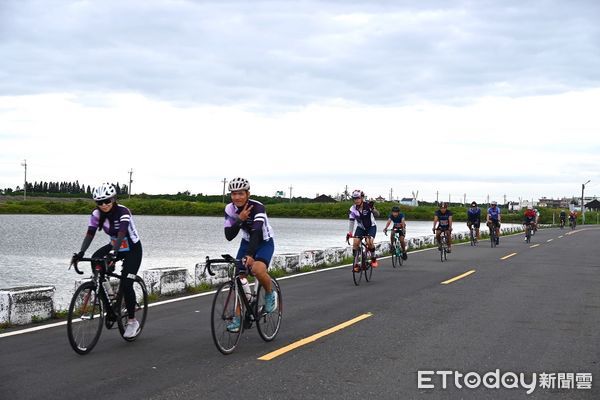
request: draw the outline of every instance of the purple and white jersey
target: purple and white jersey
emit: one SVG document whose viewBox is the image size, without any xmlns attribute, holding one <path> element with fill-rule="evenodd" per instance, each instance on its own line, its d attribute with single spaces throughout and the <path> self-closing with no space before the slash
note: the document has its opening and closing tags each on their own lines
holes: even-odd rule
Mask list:
<svg viewBox="0 0 600 400">
<path fill-rule="evenodd" d="M 126 207 L 117 203 L 107 215 L 102 227 L 105 233 L 112 237 L 117 237 L 120 231 L 125 232 L 130 239 L 132 243 L 137 243 L 140 239 L 133 220 L 130 210 Z M 95 232 L 98 228 L 101 216 L 101 212 L 99 209 L 95 209 L 92 213 L 87 231 Z"/>
<path fill-rule="evenodd" d="M 349 210 L 349 220 L 354 222 L 354 226 L 353 233 L 357 227 L 367 230 L 371 227 L 376 226 L 375 217 L 372 209 L 367 203 L 363 203 L 362 211 L 357 209 L 356 205 L 352 205 Z"/>
<path fill-rule="evenodd" d="M 250 232 L 258 230 L 262 230 L 262 240 L 269 240 L 275 236 L 272 228 L 269 223 L 265 208 L 263 204 L 254 200 L 248 200 L 248 204 L 252 205 L 253 207 L 250 212 L 249 218 L 243 222 L 240 228 L 242 231 L 242 238 L 248 242 L 250 239 Z M 237 208 L 234 203 L 229 203 L 225 208 L 225 228 L 231 227 L 235 225 L 239 214 L 242 210 L 242 208 Z"/>
</svg>

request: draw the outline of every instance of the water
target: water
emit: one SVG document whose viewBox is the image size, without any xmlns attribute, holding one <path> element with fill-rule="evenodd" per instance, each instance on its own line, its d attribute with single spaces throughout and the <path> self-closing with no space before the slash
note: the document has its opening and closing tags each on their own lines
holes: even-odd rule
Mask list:
<svg viewBox="0 0 600 400">
<path fill-rule="evenodd" d="M 89 216 L 81 215 L 0 215 L 0 288 L 28 285 L 51 285 L 56 287 L 55 299 L 59 307 L 66 308 L 74 289 L 74 281 L 90 274 L 80 276 L 68 268 L 71 255 L 79 250 L 86 231 Z M 223 217 L 133 216 L 142 241 L 144 254 L 141 270 L 162 267 L 184 267 L 193 275 L 195 264 L 203 260 L 207 255 L 213 257 L 228 253 L 236 256 L 240 236 L 229 243 L 223 235 Z M 270 222 L 275 232 L 276 254 L 297 253 L 302 251 L 346 246 L 345 238 L 348 228 L 348 220 L 271 218 Z M 432 221 L 407 221 L 407 238 L 431 234 Z M 86 255 L 90 256 L 95 250 L 108 242 L 107 237 L 103 232 L 98 232 Z M 378 221 L 377 242 L 390 240 L 382 232 L 386 221 Z M 457 222 L 454 232 L 468 231 L 464 222 Z"/>
</svg>

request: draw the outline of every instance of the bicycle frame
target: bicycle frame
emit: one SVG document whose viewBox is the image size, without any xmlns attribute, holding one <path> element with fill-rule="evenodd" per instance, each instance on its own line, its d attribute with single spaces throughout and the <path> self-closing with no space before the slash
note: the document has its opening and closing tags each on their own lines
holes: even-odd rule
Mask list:
<svg viewBox="0 0 600 400">
<path fill-rule="evenodd" d="M 98 290 L 99 296 L 105 307 L 106 313 L 109 317 L 116 319 L 118 317 L 113 308 L 113 304 L 119 304 L 123 295 L 121 289 L 121 276 L 113 272 L 114 266 L 109 266 L 107 260 L 104 258 L 82 258 L 78 261 L 90 262 L 92 265 L 92 270 L 93 274 L 91 280 Z M 112 277 L 119 280 L 119 287 L 116 292 L 114 298 L 111 300 L 109 295 L 104 288 L 103 282 L 107 281 L 107 277 Z M 79 274 L 83 276 L 84 272 L 80 271 L 77 264 L 73 264 L 74 269 Z"/>
</svg>

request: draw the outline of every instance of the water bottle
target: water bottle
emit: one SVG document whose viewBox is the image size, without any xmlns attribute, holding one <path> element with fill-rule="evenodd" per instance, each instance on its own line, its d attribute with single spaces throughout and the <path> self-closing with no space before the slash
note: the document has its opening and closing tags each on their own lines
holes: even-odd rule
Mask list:
<svg viewBox="0 0 600 400">
<path fill-rule="evenodd" d="M 114 297 L 114 293 L 112 289 L 112 287 L 108 279 L 107 279 L 102 283 L 105 291 L 109 299 L 111 299 Z"/>
<path fill-rule="evenodd" d="M 245 295 L 249 302 L 252 300 L 252 293 L 251 288 L 248 281 L 246 277 L 242 278 L 241 277 L 241 281 Z"/>
</svg>

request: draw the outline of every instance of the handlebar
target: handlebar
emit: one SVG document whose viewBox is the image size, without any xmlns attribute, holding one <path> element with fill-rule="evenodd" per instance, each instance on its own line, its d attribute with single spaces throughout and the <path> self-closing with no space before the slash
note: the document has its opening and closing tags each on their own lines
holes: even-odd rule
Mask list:
<svg viewBox="0 0 600 400">
<path fill-rule="evenodd" d="M 241 263 L 241 261 L 235 258 L 228 254 L 223 254 L 225 255 L 221 255 L 222 259 L 212 259 L 211 260 L 209 256 L 206 256 L 205 267 L 205 271 L 208 271 L 209 275 L 213 276 L 216 274 L 212 271 L 211 267 L 211 264 L 224 264 L 222 263 L 229 264 L 234 264 Z"/>
<path fill-rule="evenodd" d="M 108 268 L 108 262 L 106 258 L 94 257 L 90 258 L 82 257 L 76 262 L 71 264 L 71 266 L 73 266 L 75 270 L 78 274 L 82 275 L 85 273 L 78 269 L 78 263 L 82 261 L 87 262 L 103 264 L 106 271 Z"/>
<path fill-rule="evenodd" d="M 371 236 L 369 235 L 365 235 L 363 236 L 347 236 L 347 243 L 350 244 L 349 241 L 349 240 L 353 238 L 356 239 L 371 238 Z"/>
</svg>

